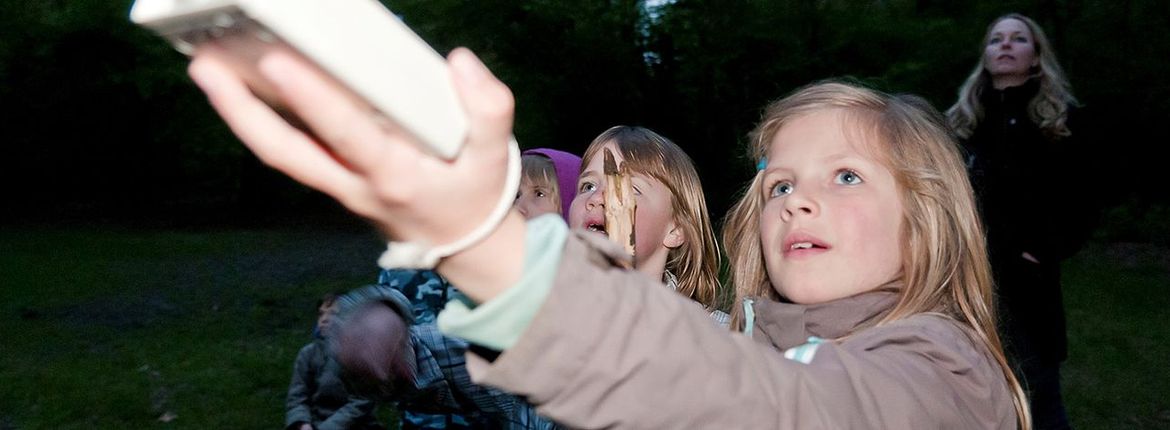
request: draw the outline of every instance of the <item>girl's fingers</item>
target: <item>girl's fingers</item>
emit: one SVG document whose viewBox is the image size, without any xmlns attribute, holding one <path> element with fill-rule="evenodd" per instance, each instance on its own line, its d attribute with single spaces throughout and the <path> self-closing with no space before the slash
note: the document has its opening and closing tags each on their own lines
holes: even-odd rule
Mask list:
<svg viewBox="0 0 1170 430">
<path fill-rule="evenodd" d="M 457 49 L 450 55 L 451 79 L 469 117 L 470 124 L 466 150 L 453 162 L 425 155 L 409 135 L 392 124 L 379 121 L 368 106 L 310 64 L 288 52 L 267 53 L 259 62 L 260 74 L 274 85 L 279 99 L 307 125 L 317 140 L 294 127 L 256 96 L 228 65 L 226 54 L 209 49 L 196 56 L 188 71 L 208 95 L 212 105 L 241 139 L 264 162 L 307 185 L 331 195 L 355 213 L 372 219 L 393 236 L 408 240 L 423 239 L 436 243 L 446 243 L 463 235 L 488 213 L 500 194 L 507 157 L 506 144 L 511 135 L 514 101 L 510 91 L 467 49 Z M 465 209 L 459 216 L 450 217 L 451 206 Z"/>
<path fill-rule="evenodd" d="M 319 70 L 289 53 L 278 51 L 264 56 L 259 63 L 260 72 L 275 85 L 281 97 L 293 112 L 307 124 L 310 130 L 349 167 L 360 173 L 366 172 L 386 157 L 385 153 L 390 147 L 388 140 L 404 140 L 385 138 L 398 134 L 395 126 L 378 122 L 373 110 Z"/>
<path fill-rule="evenodd" d="M 470 122 L 468 142 L 502 146 L 511 137 L 514 108 L 514 99 L 509 89 L 493 75 L 474 53 L 465 48 L 457 48 L 448 55 L 449 65 L 453 73 L 453 84 L 469 116 Z"/>
<path fill-rule="evenodd" d="M 196 83 L 207 95 L 211 104 L 243 143 L 265 163 L 287 174 L 296 180 L 331 195 L 345 203 L 361 193 L 361 184 L 355 176 L 341 165 L 327 152 L 303 133 L 290 125 L 267 105 L 253 95 L 241 79 L 212 50 L 202 52 L 194 58 L 189 67 L 189 74 Z"/>
</svg>

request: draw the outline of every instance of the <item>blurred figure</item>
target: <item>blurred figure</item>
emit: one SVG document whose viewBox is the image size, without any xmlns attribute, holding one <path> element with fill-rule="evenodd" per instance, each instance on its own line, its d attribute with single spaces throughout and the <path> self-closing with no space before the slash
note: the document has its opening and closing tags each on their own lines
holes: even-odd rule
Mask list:
<svg viewBox="0 0 1170 430">
<path fill-rule="evenodd" d="M 1007 14 L 992 21 L 983 40 L 983 51 L 977 66 L 960 89 L 958 101 L 947 111 L 948 120 L 967 152 L 967 164 L 981 207 L 996 284 L 1001 329 L 1009 357 L 1026 386 L 1036 429 L 1061 429 L 1069 426 L 1060 391 L 1060 366 L 1067 356 L 1066 328 L 1060 281 L 1060 262 L 1076 253 L 1093 231 L 1100 209 L 1092 178 L 1076 185 L 1053 183 L 1069 173 L 1087 171 L 1084 128 L 1074 121 L 1078 104 L 1044 32 L 1033 20 L 1018 14 Z"/>
<path fill-rule="evenodd" d="M 299 430 L 384 429 L 377 421 L 374 414 L 375 404 L 366 398 L 349 393 L 342 378 L 342 368 L 328 353 L 328 342 L 333 333 L 332 324 L 338 308 L 336 303 L 337 293 L 327 293 L 318 303 L 318 314 L 317 324 L 313 332 L 314 340 L 301 349 L 296 360 L 286 399 L 285 430 Z"/>
<path fill-rule="evenodd" d="M 505 427 L 514 417 L 523 403 L 513 395 L 473 384 L 466 370 L 464 354 L 469 346 L 464 340 L 442 336 L 434 322 L 446 302 L 459 296 L 459 292 L 435 271 L 425 270 L 393 269 L 380 271 L 377 285 L 363 287 L 348 293 L 339 299 L 341 319 L 339 326 L 342 341 L 337 352 L 346 355 L 347 346 L 362 344 L 360 357 L 339 357 L 343 365 L 359 379 L 362 392 L 370 391 L 380 400 L 394 402 L 401 414 L 400 429 L 407 430 L 530 428 L 516 425 Z"/>
</svg>

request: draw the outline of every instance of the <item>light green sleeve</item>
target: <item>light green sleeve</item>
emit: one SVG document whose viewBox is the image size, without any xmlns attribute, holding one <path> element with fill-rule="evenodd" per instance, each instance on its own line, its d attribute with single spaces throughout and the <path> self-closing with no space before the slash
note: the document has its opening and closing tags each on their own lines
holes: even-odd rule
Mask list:
<svg viewBox="0 0 1170 430">
<path fill-rule="evenodd" d="M 439 315 L 437 321 L 440 331 L 447 335 L 464 339 L 469 342 L 502 351 L 512 346 L 517 340 L 531 321 L 551 290 L 569 230 L 563 219 L 559 215 L 549 214 L 529 220 L 526 229 L 524 267 L 519 282 L 491 300 L 477 305 L 466 300 L 451 300 Z"/>
</svg>

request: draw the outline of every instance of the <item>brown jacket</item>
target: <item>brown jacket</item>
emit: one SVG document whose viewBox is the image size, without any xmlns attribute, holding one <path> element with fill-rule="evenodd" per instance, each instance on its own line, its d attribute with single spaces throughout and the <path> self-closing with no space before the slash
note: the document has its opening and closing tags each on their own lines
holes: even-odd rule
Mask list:
<svg viewBox="0 0 1170 430">
<path fill-rule="evenodd" d="M 755 304 L 754 338 L 718 329 L 693 303 L 646 277 L 619 268 L 614 262 L 622 257 L 621 249 L 587 235 L 569 235 L 553 289 L 520 340 L 491 363 L 471 354 L 467 365 L 474 380 L 528 397 L 540 414 L 573 428 L 681 429 L 686 428 L 799 429 L 881 428 L 902 429 L 1015 428 L 1017 419 L 1005 379 L 988 353 L 971 341 L 959 325 L 944 316 L 924 314 L 857 332 L 844 340 L 820 343 L 809 365 L 783 357 L 784 350 L 805 343 L 810 335 L 832 340 L 849 332 L 854 326 L 887 310 L 893 302 L 893 293 L 873 292 L 811 307 L 765 301 Z"/>
</svg>

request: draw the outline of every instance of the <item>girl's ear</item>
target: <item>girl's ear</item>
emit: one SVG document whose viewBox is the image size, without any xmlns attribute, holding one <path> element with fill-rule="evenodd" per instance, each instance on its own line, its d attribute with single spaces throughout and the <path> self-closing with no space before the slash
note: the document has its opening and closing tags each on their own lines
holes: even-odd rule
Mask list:
<svg viewBox="0 0 1170 430">
<path fill-rule="evenodd" d="M 675 222 L 671 222 L 669 230 L 663 240 L 663 246 L 673 249 L 683 245 L 686 241 L 682 228 Z"/>
</svg>

